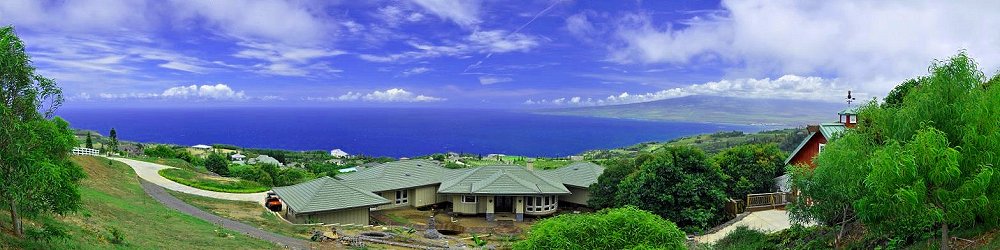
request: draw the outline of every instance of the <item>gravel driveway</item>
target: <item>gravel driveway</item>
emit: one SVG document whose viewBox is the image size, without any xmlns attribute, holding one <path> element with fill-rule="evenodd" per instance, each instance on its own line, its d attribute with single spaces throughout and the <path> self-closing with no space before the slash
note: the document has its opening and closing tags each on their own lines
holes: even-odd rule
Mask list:
<svg viewBox="0 0 1000 250">
<path fill-rule="evenodd" d="M 160 170 L 172 167 L 159 164 L 136 160 L 121 158 L 109 158 L 111 159 L 122 162 L 131 167 L 141 179 L 148 181 L 161 187 L 175 191 L 207 197 L 227 200 L 248 201 L 262 203 L 266 196 L 266 192 L 242 194 L 218 192 L 198 189 L 175 182 L 165 178 L 158 174 Z"/>
</svg>

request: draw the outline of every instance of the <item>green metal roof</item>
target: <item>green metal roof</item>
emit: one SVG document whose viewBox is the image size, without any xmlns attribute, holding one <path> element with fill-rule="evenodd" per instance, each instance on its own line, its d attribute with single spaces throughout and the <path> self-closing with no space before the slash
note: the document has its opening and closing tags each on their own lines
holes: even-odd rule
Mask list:
<svg viewBox="0 0 1000 250">
<path fill-rule="evenodd" d="M 438 193 L 466 194 L 569 194 L 568 190 L 561 182 L 552 180 L 520 166 L 484 166 L 482 167 L 468 169 L 458 174 L 453 173 L 443 180 L 438 190 Z"/>
<path fill-rule="evenodd" d="M 290 186 L 272 188 L 278 194 L 286 205 L 298 213 L 308 213 L 360 207 L 371 207 L 389 203 L 389 201 L 371 192 L 359 189 L 338 180 L 324 176 L 311 181 Z"/>
<path fill-rule="evenodd" d="M 586 188 L 592 184 L 597 182 L 598 177 L 603 173 L 605 167 L 589 162 L 576 162 L 569 165 L 555 169 L 538 171 L 537 174 L 541 175 L 553 180 L 558 180 L 567 185 Z"/>
<path fill-rule="evenodd" d="M 831 140 L 836 138 L 840 136 L 840 134 L 846 131 L 846 126 L 841 123 L 824 123 L 820 125 L 820 131 L 826 140 Z"/>
<path fill-rule="evenodd" d="M 443 167 L 434 160 L 407 160 L 385 163 L 379 165 L 364 168 L 353 174 L 337 177 L 347 181 L 344 182 L 361 189 L 372 192 L 395 190 L 430 185 L 438 184 L 446 174 L 457 171 L 449 169 Z"/>
<path fill-rule="evenodd" d="M 852 107 L 854 108 L 848 108 L 843 110 L 837 113 L 840 115 L 851 114 L 855 115 L 858 114 L 858 108 L 856 107 Z"/>
</svg>

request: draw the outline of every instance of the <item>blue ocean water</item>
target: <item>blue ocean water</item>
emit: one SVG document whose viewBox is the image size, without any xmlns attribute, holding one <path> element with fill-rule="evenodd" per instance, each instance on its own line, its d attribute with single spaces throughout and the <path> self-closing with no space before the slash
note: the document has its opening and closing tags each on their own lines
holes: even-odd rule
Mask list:
<svg viewBox="0 0 1000 250">
<path fill-rule="evenodd" d="M 648 141 L 663 141 L 682 136 L 726 130 L 757 132 L 763 127 L 696 123 L 638 121 L 617 119 L 542 115 L 500 110 L 380 108 L 308 108 L 298 107 L 276 108 L 243 107 L 239 108 L 184 108 L 166 109 L 160 108 L 62 109 L 56 114 L 70 122 L 72 127 L 98 131 L 105 135 L 112 127 L 116 129 L 121 140 L 189 145 L 222 143 L 254 148 L 267 148 L 293 150 L 328 150 L 339 148 L 351 154 L 398 157 L 423 155 L 442 152 L 454 152 L 480 154 L 496 153 L 542 157 L 553 157 L 573 155 L 591 149 L 605 149 L 625 146 Z"/>
</svg>

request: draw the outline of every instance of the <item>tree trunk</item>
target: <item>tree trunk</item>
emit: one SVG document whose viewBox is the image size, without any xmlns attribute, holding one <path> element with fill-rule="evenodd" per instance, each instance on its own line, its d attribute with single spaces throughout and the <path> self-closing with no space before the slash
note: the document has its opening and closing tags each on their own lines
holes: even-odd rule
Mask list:
<svg viewBox="0 0 1000 250">
<path fill-rule="evenodd" d="M 15 201 L 11 198 L 10 205 L 10 210 L 13 227 L 16 236 L 21 237 L 23 234 L 23 230 L 20 218 L 17 213 L 16 205 Z"/>
<path fill-rule="evenodd" d="M 942 230 L 941 242 L 940 249 L 943 250 L 947 250 L 951 247 L 949 247 L 949 243 L 950 241 L 948 224 L 945 222 L 946 223 L 942 223 L 942 227 L 941 232 Z"/>
</svg>

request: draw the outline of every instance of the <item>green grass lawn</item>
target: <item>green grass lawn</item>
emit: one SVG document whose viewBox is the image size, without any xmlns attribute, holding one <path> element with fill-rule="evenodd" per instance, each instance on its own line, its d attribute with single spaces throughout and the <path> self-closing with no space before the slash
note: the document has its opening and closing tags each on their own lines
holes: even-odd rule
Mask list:
<svg viewBox="0 0 1000 250">
<path fill-rule="evenodd" d="M 141 156 L 139 157 L 134 157 L 131 159 L 137 160 L 169 166 L 182 169 L 186 169 L 201 173 L 208 173 L 209 171 L 203 166 L 195 166 L 188 162 L 181 159 L 173 158 L 161 158 L 153 157 Z"/>
<path fill-rule="evenodd" d="M 216 215 L 251 225 L 264 230 L 292 237 L 307 239 L 311 236 L 311 231 L 315 227 L 289 224 L 276 216 L 268 210 L 259 204 L 254 202 L 223 200 L 177 192 L 167 190 L 170 194 L 187 203 Z"/>
<path fill-rule="evenodd" d="M 159 171 L 160 175 L 168 179 L 182 184 L 200 189 L 220 192 L 233 193 L 255 193 L 262 192 L 272 189 L 258 183 L 244 180 L 215 177 L 185 169 L 173 168 L 175 169 L 164 169 Z"/>
<path fill-rule="evenodd" d="M 35 241 L 27 239 L 17 239 L 6 233 L 10 223 L 9 216 L 0 216 L 0 225 L 4 226 L 4 232 L 0 233 L 0 249 L 197 249 L 279 249 L 276 245 L 231 231 L 194 217 L 176 211 L 164 206 L 144 193 L 133 170 L 124 164 L 95 157 L 73 157 L 74 162 L 83 166 L 88 177 L 82 181 L 80 191 L 82 202 L 82 209 L 77 212 L 61 216 L 57 215 L 46 216 L 25 221 L 25 230 L 39 230 L 45 226 L 62 228 L 68 235 L 65 239 L 54 239 L 47 241 Z M 124 244 L 110 244 L 112 230 L 123 234 Z"/>
</svg>

